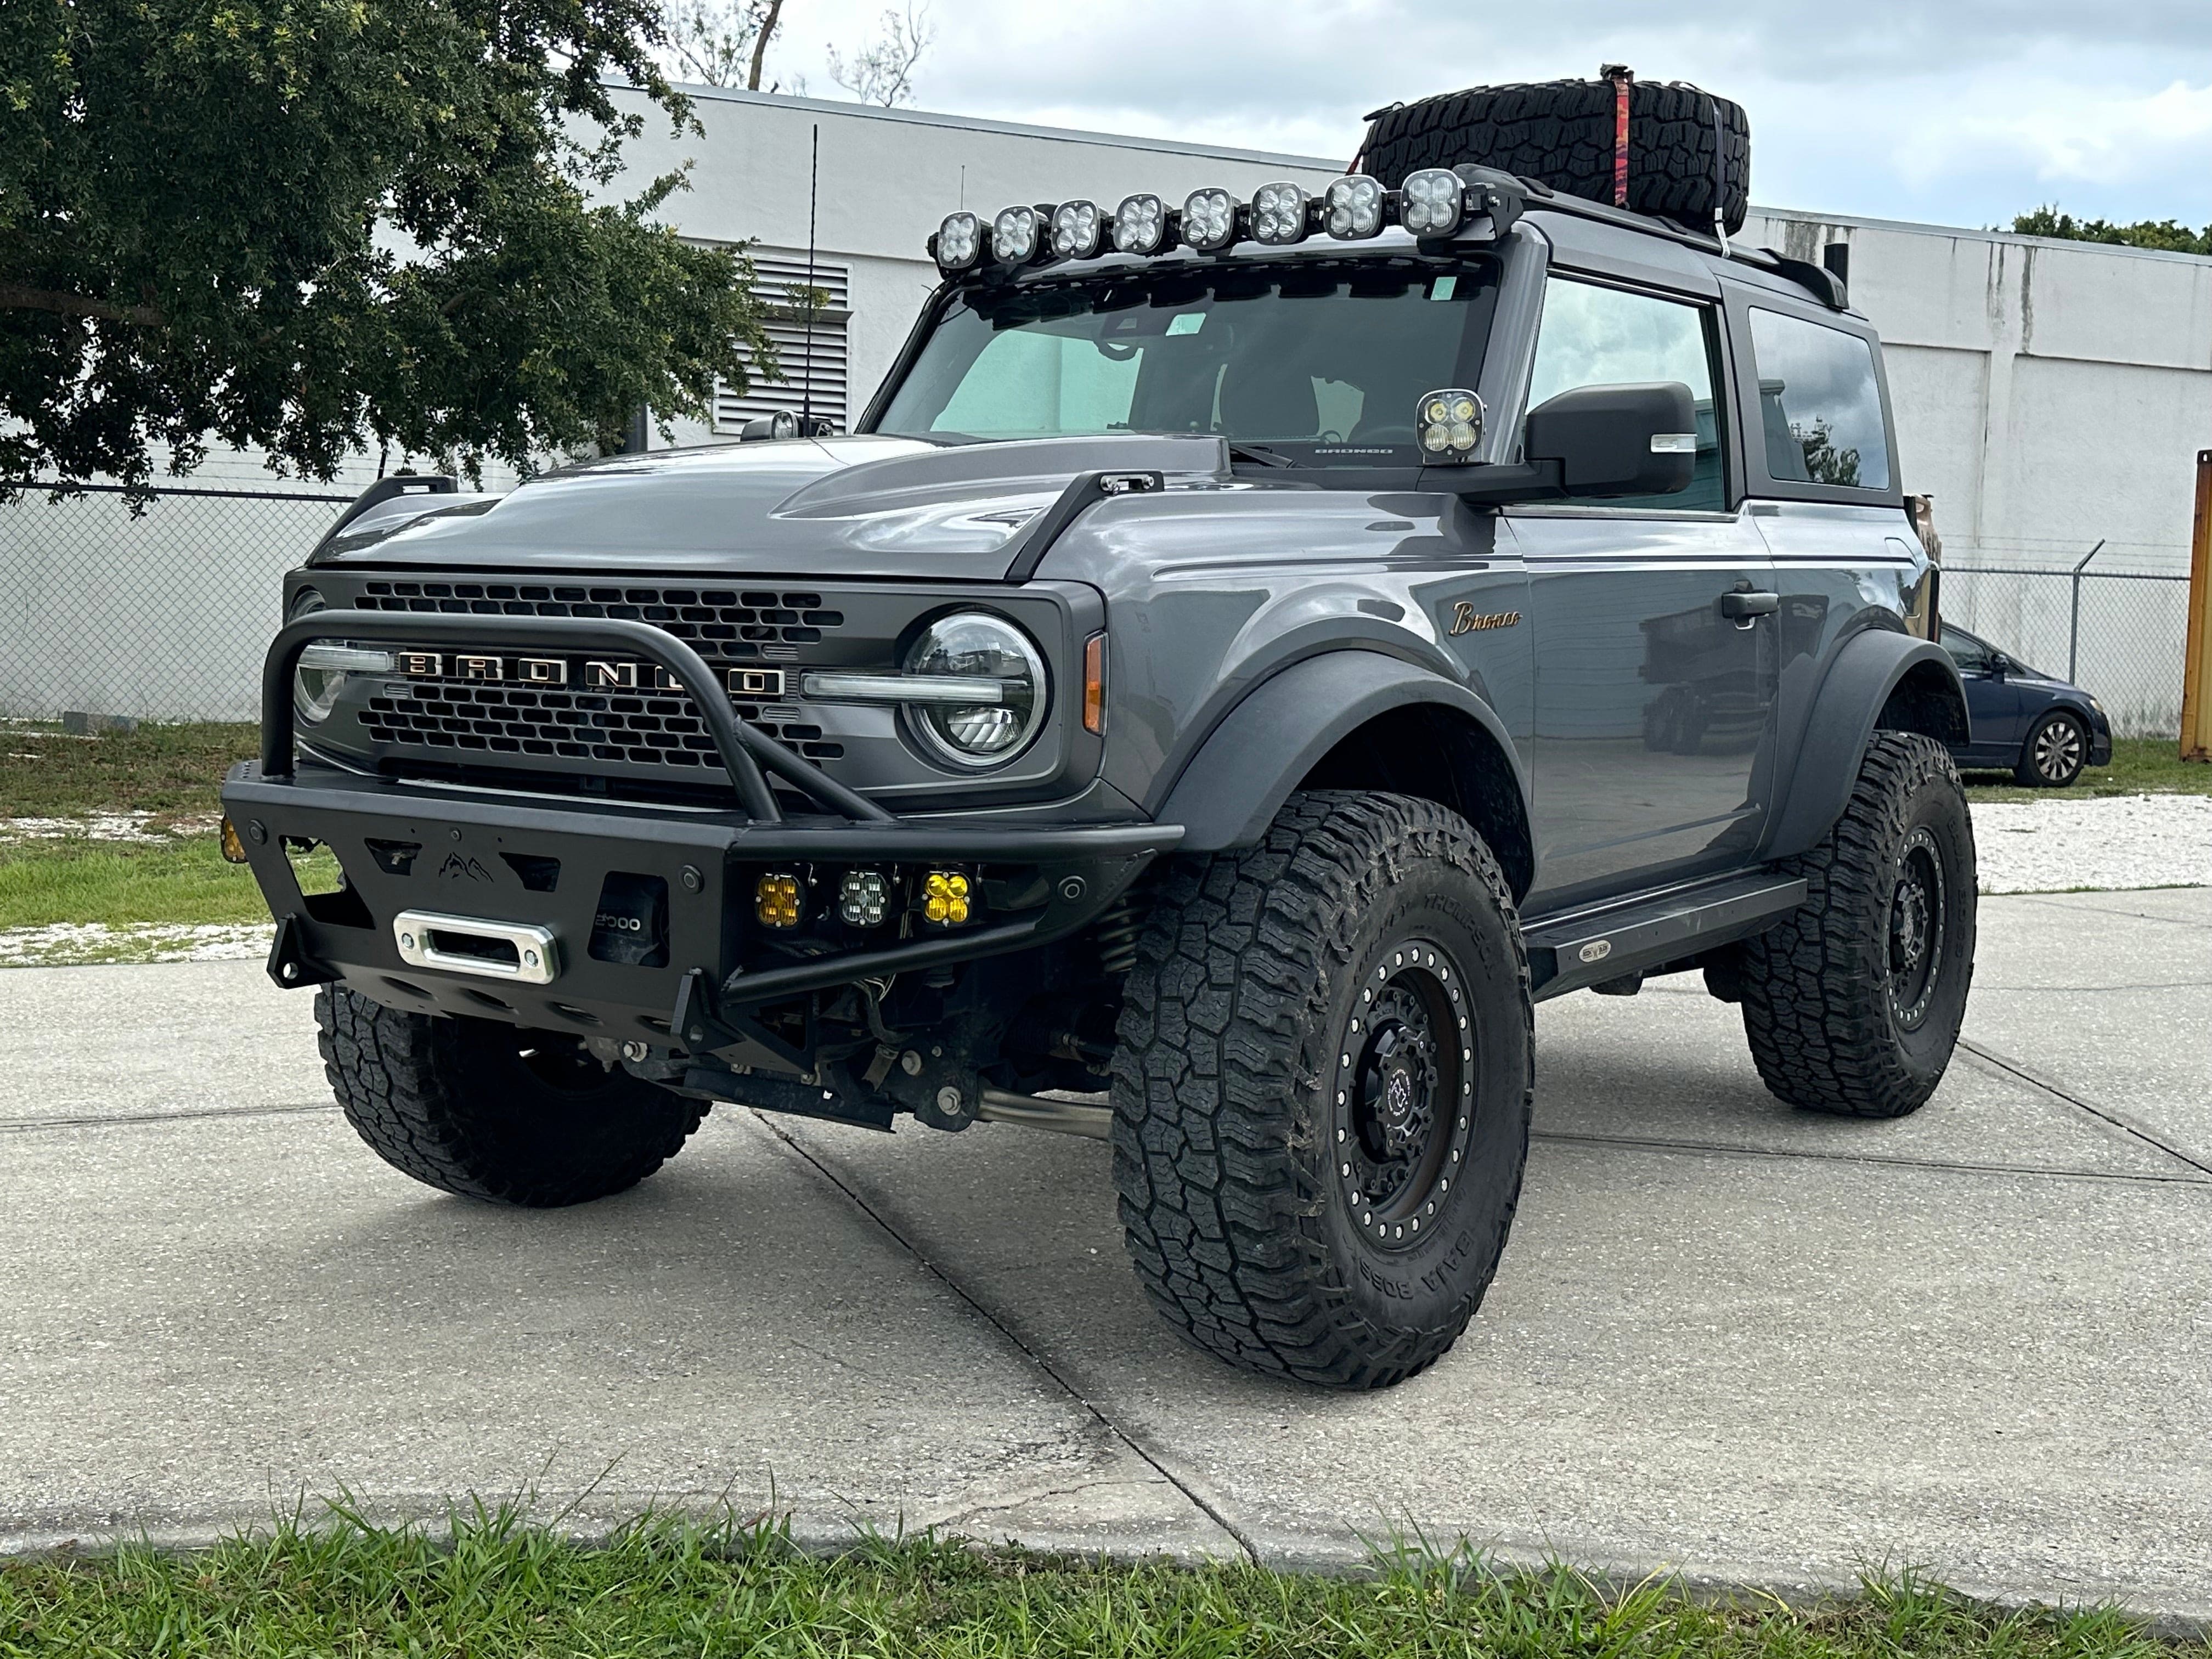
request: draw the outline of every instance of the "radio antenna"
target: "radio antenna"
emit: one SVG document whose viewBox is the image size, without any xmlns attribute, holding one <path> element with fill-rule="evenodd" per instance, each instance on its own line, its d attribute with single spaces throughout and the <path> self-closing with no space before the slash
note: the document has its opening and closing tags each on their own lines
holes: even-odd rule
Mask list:
<svg viewBox="0 0 2212 1659">
<path fill-rule="evenodd" d="M 813 125 L 810 182 L 809 232 L 806 274 L 805 326 L 803 346 L 801 434 L 809 438 L 815 436 L 811 413 L 811 349 L 815 317 L 819 308 L 820 295 L 815 283 L 816 268 L 817 213 L 818 193 L 819 122 Z"/>
</svg>

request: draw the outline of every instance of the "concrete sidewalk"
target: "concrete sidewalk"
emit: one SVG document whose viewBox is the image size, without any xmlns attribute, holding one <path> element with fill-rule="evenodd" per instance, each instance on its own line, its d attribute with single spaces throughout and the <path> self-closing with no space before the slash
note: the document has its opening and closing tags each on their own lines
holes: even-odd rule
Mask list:
<svg viewBox="0 0 2212 1659">
<path fill-rule="evenodd" d="M 902 1522 L 1052 1546 L 1254 1554 L 1272 1563 L 1346 1564 L 1394 1526 L 1630 1571 L 1663 1565 L 1763 1584 L 1831 1583 L 1871 1563 L 1926 1565 L 1963 1588 L 2020 1597 L 2111 1598 L 2187 1618 L 2212 1606 L 2212 891 L 1988 899 L 1969 1045 L 1935 1103 L 1901 1123 L 1840 1122 L 1790 1113 L 1759 1087 L 1732 1011 L 1678 983 L 1627 1001 L 1574 997 L 1540 1010 L 1537 1136 L 1516 1236 L 1481 1317 L 1444 1363 L 1385 1395 L 1334 1396 L 1246 1377 L 1179 1345 L 1142 1302 L 1122 1257 L 1104 1147 L 1004 1127 L 888 1136 L 720 1109 L 681 1158 L 635 1192 L 576 1211 L 523 1214 L 440 1197 L 384 1168 L 327 1104 L 307 998 L 276 994 L 252 963 L 0 973 L 0 1537 L 16 1546 L 122 1530 L 190 1539 L 344 1486 L 383 1515 L 434 1514 L 447 1494 L 537 1491 L 548 1514 L 589 1486 L 579 1525 L 655 1502 L 790 1508 L 808 1536 Z"/>
</svg>

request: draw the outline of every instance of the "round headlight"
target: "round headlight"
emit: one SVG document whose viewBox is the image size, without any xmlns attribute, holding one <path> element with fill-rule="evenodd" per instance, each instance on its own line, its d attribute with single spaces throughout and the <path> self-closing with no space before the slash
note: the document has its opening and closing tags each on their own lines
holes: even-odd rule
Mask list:
<svg viewBox="0 0 2212 1659">
<path fill-rule="evenodd" d="M 1226 190 L 1208 187 L 1194 192 L 1187 198 L 1182 215 L 1183 241 L 1194 249 L 1204 252 L 1219 251 L 1231 246 L 1235 240 L 1237 201 Z"/>
<path fill-rule="evenodd" d="M 302 723 L 313 725 L 325 720 L 333 711 L 346 679 L 344 671 L 309 665 L 305 652 L 295 674 L 295 706 L 296 717 Z M 288 620 L 295 620 L 327 608 L 325 599 L 313 588 L 302 588 L 295 597 L 288 615 Z"/>
<path fill-rule="evenodd" d="M 963 612 L 940 618 L 924 629 L 908 653 L 902 667 L 907 676 L 946 680 L 943 697 L 920 685 L 907 706 L 912 722 L 933 750 L 962 766 L 996 765 L 1024 749 L 1042 726 L 1049 698 L 1042 657 L 1022 630 L 999 617 L 981 612 Z"/>
<path fill-rule="evenodd" d="M 1287 245 L 1302 241 L 1306 234 L 1307 195 L 1297 184 L 1275 182 L 1261 185 L 1252 199 L 1252 230 L 1255 240 L 1267 245 Z"/>
<path fill-rule="evenodd" d="M 1419 238 L 1450 236 L 1460 226 L 1463 214 L 1464 185 L 1456 173 L 1444 168 L 1419 170 L 1407 175 L 1401 188 L 1400 219 L 1405 228 Z"/>
<path fill-rule="evenodd" d="M 1113 228 L 1114 245 L 1120 252 L 1147 256 L 1159 252 L 1165 245 L 1167 234 L 1167 209 L 1160 196 L 1139 193 L 1125 198 L 1119 205 Z"/>
<path fill-rule="evenodd" d="M 1034 207 L 1018 205 L 1001 210 L 994 221 L 992 240 L 993 255 L 999 263 L 1011 264 L 1024 264 L 1034 258 L 1038 252 L 1042 226 L 1041 216 Z"/>
</svg>

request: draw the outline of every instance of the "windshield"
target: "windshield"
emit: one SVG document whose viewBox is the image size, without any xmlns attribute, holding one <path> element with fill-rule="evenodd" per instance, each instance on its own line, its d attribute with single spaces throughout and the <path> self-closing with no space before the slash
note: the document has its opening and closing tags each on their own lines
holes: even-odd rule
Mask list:
<svg viewBox="0 0 2212 1659">
<path fill-rule="evenodd" d="M 1118 270 L 1083 280 L 963 292 L 948 304 L 875 429 L 886 434 L 954 441 L 1016 440 L 1121 433 L 1217 433 L 1291 465 L 1417 465 L 1413 428 L 1417 402 L 1425 391 L 1474 385 L 1496 294 L 1494 261 L 1478 257 L 1445 267 L 1406 261 L 1358 266 L 1340 261 L 1175 270 Z"/>
</svg>

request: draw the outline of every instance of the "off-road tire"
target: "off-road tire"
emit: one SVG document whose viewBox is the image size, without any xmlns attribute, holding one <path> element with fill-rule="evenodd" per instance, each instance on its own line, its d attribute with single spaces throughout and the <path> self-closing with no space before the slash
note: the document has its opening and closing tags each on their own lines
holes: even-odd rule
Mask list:
<svg viewBox="0 0 2212 1659">
<path fill-rule="evenodd" d="M 1959 1037 L 1971 981 L 1976 931 L 1976 878 L 1972 823 L 1959 776 L 1943 744 L 1918 734 L 1876 732 L 1844 811 L 1822 845 L 1778 867 L 1807 878 L 1808 898 L 1787 921 L 1741 946 L 1736 977 L 1750 1049 L 1765 1085 L 1780 1099 L 1805 1109 L 1868 1117 L 1900 1117 L 1924 1104 L 1942 1079 Z M 1910 945 L 1913 909 L 1923 912 L 1917 936 L 1941 951 L 1924 985 Z"/>
<path fill-rule="evenodd" d="M 1166 871 L 1126 984 L 1113 1076 L 1115 1176 L 1127 1244 L 1141 1285 L 1176 1329 L 1199 1346 L 1251 1370 L 1346 1389 L 1387 1387 L 1428 1366 L 1449 1348 L 1472 1317 L 1495 1272 L 1518 1200 L 1534 1084 L 1529 976 L 1511 894 L 1491 852 L 1464 819 L 1426 800 L 1378 793 L 1316 792 L 1292 795 L 1255 848 L 1178 860 Z M 1383 1012 L 1395 1005 L 1427 1036 L 1429 1109 L 1401 1118 L 1402 1183 L 1357 1208 L 1347 1175 L 1375 1167 L 1350 1162 L 1376 1119 L 1351 1096 L 1383 1044 L 1418 1063 L 1422 1042 Z M 1435 1042 L 1463 1012 L 1470 1023 L 1459 1049 Z M 1448 1094 L 1468 1109 L 1450 1115 L 1431 1109 Z"/>
<path fill-rule="evenodd" d="M 315 1003 L 325 1069 L 340 1106 L 362 1139 L 391 1165 L 425 1184 L 454 1194 L 528 1207 L 559 1207 L 607 1196 L 635 1185 L 674 1155 L 703 1118 L 707 1108 L 616 1070 L 609 1073 L 574 1048 L 574 1039 L 522 1030 L 502 1022 L 428 1016 L 382 1006 L 341 985 L 319 991 Z M 536 1044 L 536 1066 L 523 1053 Z"/>
<path fill-rule="evenodd" d="M 2075 783 L 2087 763 L 2090 745 L 2089 732 L 2079 717 L 2063 709 L 2052 711 L 2038 722 L 2023 744 L 2014 769 L 2016 781 L 2026 787 L 2063 788 Z"/>
<path fill-rule="evenodd" d="M 1607 204 L 1613 203 L 1617 94 L 1610 81 L 1563 81 L 1474 88 L 1431 97 L 1374 113 L 1363 155 L 1363 168 L 1393 189 L 1414 170 L 1474 162 L 1534 179 L 1569 194 Z M 1742 106 L 1690 87 L 1639 82 L 1631 90 L 1627 206 L 1710 233 L 1717 196 L 1729 234 L 1741 230 L 1747 214 L 1750 136 Z"/>
</svg>

